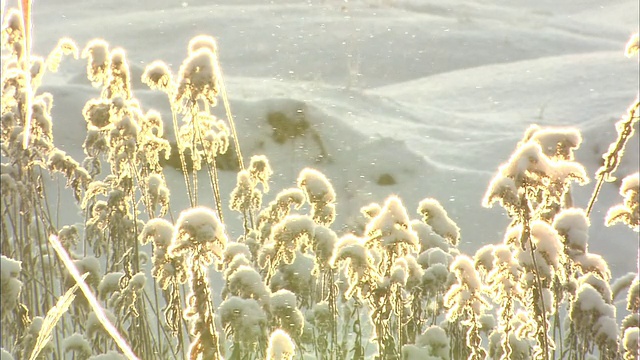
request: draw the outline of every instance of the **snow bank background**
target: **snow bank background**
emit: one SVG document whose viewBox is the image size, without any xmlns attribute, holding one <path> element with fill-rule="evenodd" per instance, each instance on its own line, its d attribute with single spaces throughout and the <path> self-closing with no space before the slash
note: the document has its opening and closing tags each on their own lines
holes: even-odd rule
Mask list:
<svg viewBox="0 0 640 360">
<path fill-rule="evenodd" d="M 267 154 L 275 172 L 269 201 L 280 188 L 293 186 L 300 169 L 311 165 L 326 174 L 337 191 L 337 225 L 358 226 L 359 208 L 373 201 L 381 203 L 390 193 L 399 195 L 411 213 L 426 196 L 438 199 L 461 229 L 461 251 L 471 254 L 484 244 L 500 242 L 509 219 L 497 208 L 484 210 L 480 204 L 487 185 L 500 163 L 505 162 L 529 125 L 578 127 L 585 138 L 576 158 L 593 174 L 601 162 L 601 155 L 616 137 L 614 125 L 638 92 L 638 62 L 623 56 L 624 43 L 638 28 L 638 3 L 634 1 L 559 3 L 555 1 L 385 1 L 215 1 L 80 1 L 37 1 L 34 6 L 34 53 L 47 54 L 62 36 L 72 37 L 81 48 L 96 36 L 125 49 L 132 69 L 134 95 L 141 100 L 144 110 L 152 108 L 161 112 L 166 123 L 170 123 L 170 112 L 164 95 L 150 90 L 139 81 L 144 66 L 159 58 L 169 63 L 174 73 L 186 55 L 186 43 L 197 34 L 215 36 L 244 155 Z M 46 75 L 42 90 L 52 92 L 55 144 L 80 160 L 86 124 L 80 113 L 85 101 L 99 94 L 85 79 L 84 61 L 64 60 L 59 73 Z M 589 245 L 591 252 L 602 254 L 608 262 L 614 278 L 636 269 L 638 235 L 623 225 L 604 229 L 605 210 L 620 201 L 617 182 L 605 184 L 593 211 Z M 275 113 L 288 121 L 307 123 L 301 136 L 277 143 L 269 119 Z M 182 175 L 172 169 L 165 170 L 172 193 L 172 208 L 176 212 L 187 207 Z M 631 141 L 617 176 L 621 178 L 638 168 L 638 135 Z M 593 188 L 593 182 L 582 188 L 574 187 L 575 205 L 585 207 Z M 235 171 L 222 171 L 221 192 L 227 199 L 235 184 Z M 242 230 L 241 220 L 228 210 L 226 220 L 234 237 Z M 77 214 L 61 211 L 59 224 L 79 222 Z"/>
</svg>

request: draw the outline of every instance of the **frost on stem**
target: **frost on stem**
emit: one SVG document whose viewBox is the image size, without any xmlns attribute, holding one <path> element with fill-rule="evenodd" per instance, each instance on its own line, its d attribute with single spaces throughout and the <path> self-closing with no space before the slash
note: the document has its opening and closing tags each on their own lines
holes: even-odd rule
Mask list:
<svg viewBox="0 0 640 360">
<path fill-rule="evenodd" d="M 487 280 L 487 290 L 490 295 L 500 306 L 498 310 L 499 322 L 499 326 L 498 331 L 502 340 L 500 341 L 501 345 L 502 353 L 506 354 L 506 358 L 513 358 L 514 351 L 511 338 L 514 333 L 512 321 L 516 307 L 516 301 L 523 303 L 524 293 L 524 289 L 519 281 L 521 274 L 521 267 L 513 256 L 510 248 L 507 245 L 501 244 L 493 247 L 493 266 L 486 276 Z"/>
<path fill-rule="evenodd" d="M 22 269 L 21 262 L 14 260 L 3 255 L 0 255 L 0 289 L 2 294 L 1 311 L 1 317 L 3 321 L 12 313 L 18 303 L 19 298 L 23 283 L 18 278 L 19 275 Z"/>
<path fill-rule="evenodd" d="M 428 198 L 421 201 L 418 206 L 418 214 L 423 216 L 423 221 L 430 226 L 434 232 L 446 239 L 454 246 L 456 246 L 460 238 L 460 230 L 456 224 L 448 216 L 446 211 L 437 200 Z"/>
<path fill-rule="evenodd" d="M 336 194 L 331 184 L 324 174 L 312 168 L 305 168 L 300 173 L 297 180 L 298 187 L 304 191 L 307 200 L 312 207 L 311 214 L 313 220 L 319 224 L 329 226 L 335 219 L 335 208 Z"/>
<path fill-rule="evenodd" d="M 638 172 L 635 173 L 624 178 L 620 187 L 620 193 L 624 198 L 623 203 L 615 206 L 609 209 L 606 216 L 606 225 L 611 226 L 618 222 L 621 222 L 627 225 L 636 232 L 640 231 L 640 177 Z"/>
<path fill-rule="evenodd" d="M 81 56 L 83 59 L 88 58 L 87 71 L 87 77 L 92 83 L 94 87 L 97 87 L 108 84 L 109 76 L 109 68 L 111 65 L 110 61 L 111 61 L 109 50 L 109 46 L 107 42 L 101 39 L 94 39 L 89 42 L 83 50 Z"/>
<path fill-rule="evenodd" d="M 290 336 L 284 331 L 280 329 L 277 329 L 270 335 L 269 340 L 269 344 L 267 352 L 267 360 L 293 360 L 295 353 L 295 346 Z"/>
<path fill-rule="evenodd" d="M 227 244 L 227 238 L 224 227 L 213 210 L 205 207 L 197 207 L 182 211 L 176 223 L 172 243 L 169 247 L 169 253 L 173 256 L 178 256 L 185 253 L 190 254 L 193 259 L 197 258 L 204 265 L 211 265 L 217 257 L 221 261 L 223 252 Z"/>
</svg>

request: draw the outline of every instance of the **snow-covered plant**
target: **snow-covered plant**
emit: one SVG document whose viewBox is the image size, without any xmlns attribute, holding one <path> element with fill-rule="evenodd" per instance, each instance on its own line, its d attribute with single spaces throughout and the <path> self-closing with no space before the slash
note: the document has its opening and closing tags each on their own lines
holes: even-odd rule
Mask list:
<svg viewBox="0 0 640 360">
<path fill-rule="evenodd" d="M 227 244 L 227 237 L 225 233 L 224 226 L 213 211 L 209 208 L 199 207 L 186 210 L 181 213 L 176 223 L 172 242 L 168 249 L 170 256 L 177 256 L 184 255 L 189 271 L 189 281 L 192 292 L 189 296 L 188 302 L 189 306 L 184 313 L 191 325 L 190 332 L 194 339 L 189 348 L 191 358 L 221 359 L 221 355 L 218 341 L 218 336 L 214 321 L 214 309 L 206 266 L 223 259 L 222 254 Z"/>
<path fill-rule="evenodd" d="M 278 328 L 284 330 L 293 339 L 297 341 L 303 335 L 304 321 L 304 316 L 298 308 L 297 305 L 296 295 L 290 291 L 285 289 L 281 289 L 271 294 L 269 312 L 271 316 L 272 328 Z"/>
<path fill-rule="evenodd" d="M 469 351 L 468 359 L 484 359 L 486 352 L 481 346 L 480 327 L 480 317 L 490 305 L 484 297 L 482 285 L 479 275 L 474 267 L 472 259 L 464 255 L 456 257 L 450 268 L 457 278 L 457 283 L 452 285 L 449 289 L 444 298 L 444 304 L 447 309 L 447 318 L 449 322 L 458 322 L 466 328 L 466 342 L 465 344 Z"/>
<path fill-rule="evenodd" d="M 267 351 L 267 360 L 293 360 L 295 353 L 295 345 L 293 341 L 289 335 L 285 331 L 278 329 L 272 332 L 269 338 L 269 345 Z"/>
<path fill-rule="evenodd" d="M 460 230 L 456 224 L 448 217 L 447 213 L 437 200 L 428 198 L 421 201 L 418 206 L 418 214 L 422 215 L 422 220 L 431 227 L 432 230 L 437 234 L 446 239 L 454 246 L 456 246 L 460 237 Z"/>
<path fill-rule="evenodd" d="M 513 255 L 511 249 L 506 245 L 502 244 L 493 247 L 491 253 L 493 257 L 492 267 L 486 276 L 487 282 L 487 291 L 493 300 L 500 306 L 497 310 L 498 314 L 499 328 L 498 333 L 501 338 L 500 342 L 502 350 L 502 359 L 511 359 L 513 354 L 513 349 L 511 346 L 511 338 L 513 334 L 513 328 L 512 319 L 515 313 L 517 303 L 524 304 L 524 291 L 520 279 L 522 270 L 520 265 Z"/>
<path fill-rule="evenodd" d="M 329 225 L 333 223 L 336 215 L 335 210 L 336 193 L 328 179 L 324 175 L 315 169 L 305 168 L 300 173 L 297 181 L 298 187 L 304 191 L 307 200 L 312 207 L 311 216 L 315 222 L 321 225 Z"/>
<path fill-rule="evenodd" d="M 253 353 L 257 353 L 264 357 L 266 351 L 267 333 L 267 316 L 263 308 L 258 301 L 250 298 L 246 299 L 235 296 L 231 296 L 221 303 L 219 310 L 219 316 L 226 335 L 233 342 L 231 358 L 240 359 Z"/>
<path fill-rule="evenodd" d="M 574 325 L 569 342 L 569 348 L 572 353 L 585 353 L 595 345 L 598 347 L 600 354 L 606 358 L 616 358 L 618 355 L 618 329 L 615 318 L 615 307 L 609 303 L 607 301 L 600 292 L 587 282 L 583 282 L 577 290 L 575 301 L 571 303 L 569 311 L 569 318 Z"/>
<path fill-rule="evenodd" d="M 640 176 L 638 172 L 628 176 L 623 179 L 620 188 L 620 193 L 624 198 L 623 203 L 610 208 L 606 216 L 606 225 L 610 226 L 618 222 L 624 223 L 637 232 L 640 231 Z"/>
<path fill-rule="evenodd" d="M 5 256 L 1 254 L 0 261 L 0 289 L 3 295 L 3 299 L 1 307 L 2 320 L 4 321 L 13 312 L 14 308 L 18 305 L 20 293 L 22 288 L 22 282 L 17 278 L 21 270 L 21 263 Z"/>
</svg>

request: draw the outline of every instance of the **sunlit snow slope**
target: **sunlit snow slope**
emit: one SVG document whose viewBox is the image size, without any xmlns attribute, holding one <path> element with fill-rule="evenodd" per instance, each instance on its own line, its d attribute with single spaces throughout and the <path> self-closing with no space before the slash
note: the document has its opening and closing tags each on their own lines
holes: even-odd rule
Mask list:
<svg viewBox="0 0 640 360">
<path fill-rule="evenodd" d="M 274 189 L 292 186 L 300 170 L 309 165 L 325 172 L 338 192 L 338 224 L 357 225 L 359 207 L 373 201 L 381 202 L 390 193 L 400 194 L 413 215 L 420 199 L 436 197 L 462 229 L 462 251 L 471 252 L 484 244 L 499 242 L 509 219 L 498 209 L 485 209 L 479 206 L 486 187 L 500 163 L 506 160 L 529 124 L 579 127 L 585 138 L 577 157 L 593 175 L 599 164 L 600 155 L 615 138 L 614 123 L 638 94 L 638 60 L 623 57 L 624 42 L 638 29 L 638 1 L 456 1 L 381 0 L 377 1 L 183 1 L 80 1 L 48 0 L 34 3 L 35 53 L 46 54 L 63 35 L 75 39 L 81 48 L 93 37 L 105 38 L 112 46 L 125 48 L 137 79 L 145 65 L 158 58 L 168 62 L 175 72 L 186 55 L 186 45 L 193 36 L 204 33 L 216 36 L 244 155 L 267 154 L 276 173 Z M 43 89 L 55 94 L 54 121 L 55 142 L 79 158 L 86 128 L 80 113 L 85 101 L 99 93 L 84 78 L 84 61 L 66 61 L 58 74 L 49 74 Z M 622 226 L 608 229 L 602 225 L 606 209 L 620 201 L 615 184 L 606 184 L 594 211 L 590 250 L 605 255 L 615 277 L 636 268 L 637 234 Z M 269 115 L 278 112 L 295 121 L 305 121 L 308 127 L 304 135 L 280 144 L 274 140 Z M 136 79 L 133 90 L 145 109 L 156 108 L 170 119 L 165 97 L 146 88 Z M 622 178 L 638 167 L 638 139 L 636 135 L 617 174 Z M 173 209 L 185 208 L 181 175 L 169 168 L 166 175 L 173 180 Z M 575 190 L 576 204 L 585 207 L 594 183 Z M 235 173 L 222 171 L 223 193 L 228 194 L 235 184 Z M 240 222 L 229 211 L 231 233 L 239 232 Z"/>
</svg>

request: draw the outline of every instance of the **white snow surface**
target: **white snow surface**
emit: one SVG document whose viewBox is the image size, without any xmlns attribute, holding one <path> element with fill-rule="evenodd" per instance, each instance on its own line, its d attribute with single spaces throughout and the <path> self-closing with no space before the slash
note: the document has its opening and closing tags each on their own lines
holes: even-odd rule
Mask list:
<svg viewBox="0 0 640 360">
<path fill-rule="evenodd" d="M 482 196 L 500 164 L 506 162 L 529 125 L 575 127 L 581 131 L 583 141 L 575 156 L 592 178 L 616 133 L 614 125 L 638 94 L 638 60 L 624 57 L 624 47 L 631 34 L 638 31 L 638 4 L 637 0 L 561 2 L 554 1 L 442 0 L 307 0 L 224 0 L 213 3 L 205 0 L 83 1 L 36 1 L 33 10 L 34 54 L 46 55 L 63 35 L 73 38 L 81 49 L 93 38 L 104 38 L 112 48 L 124 47 L 131 70 L 134 95 L 139 98 L 145 111 L 152 108 L 161 112 L 169 138 L 173 136 L 169 108 L 165 95 L 142 84 L 140 78 L 145 66 L 156 60 L 166 61 L 175 76 L 187 53 L 188 40 L 205 33 L 215 38 L 245 161 L 255 154 L 266 154 L 274 171 L 271 187 L 277 191 L 266 195 L 265 204 L 282 188 L 293 186 L 300 171 L 310 165 L 326 174 L 337 194 L 337 219 L 332 228 L 341 236 L 345 227 L 358 223 L 360 207 L 374 201 L 382 203 L 389 194 L 398 195 L 414 218 L 418 203 L 424 198 L 436 198 L 461 230 L 460 250 L 470 254 L 485 244 L 500 242 L 509 219 L 499 207 L 481 208 Z M 100 94 L 86 78 L 86 62 L 65 58 L 58 73 L 46 73 L 41 90 L 54 94 L 53 131 L 57 145 L 80 162 L 86 129 L 81 113 L 85 101 Z M 589 236 L 589 251 L 603 255 L 615 277 L 636 270 L 637 234 L 621 224 L 605 229 L 603 220 L 609 207 L 620 202 L 619 182 L 605 184 L 593 211 Z M 309 122 L 307 134 L 281 144 L 274 142 L 267 114 L 277 112 Z M 181 173 L 166 169 L 175 218 L 188 205 Z M 635 134 L 615 175 L 622 178 L 638 170 L 638 142 Z M 226 228 L 233 239 L 243 233 L 240 215 L 230 212 L 224 203 Z M 585 208 L 594 186 L 593 180 L 588 186 L 573 186 L 574 206 Z M 221 190 L 226 202 L 235 184 L 236 173 L 221 170 Z M 60 224 L 72 224 L 83 220 L 76 213 L 60 212 Z M 213 208 L 213 198 L 203 187 L 201 204 Z M 386 186 L 376 184 L 387 173 L 395 180 Z M 223 118 L 222 105 L 214 109 Z M 208 185 L 204 172 L 200 184 Z"/>
</svg>

